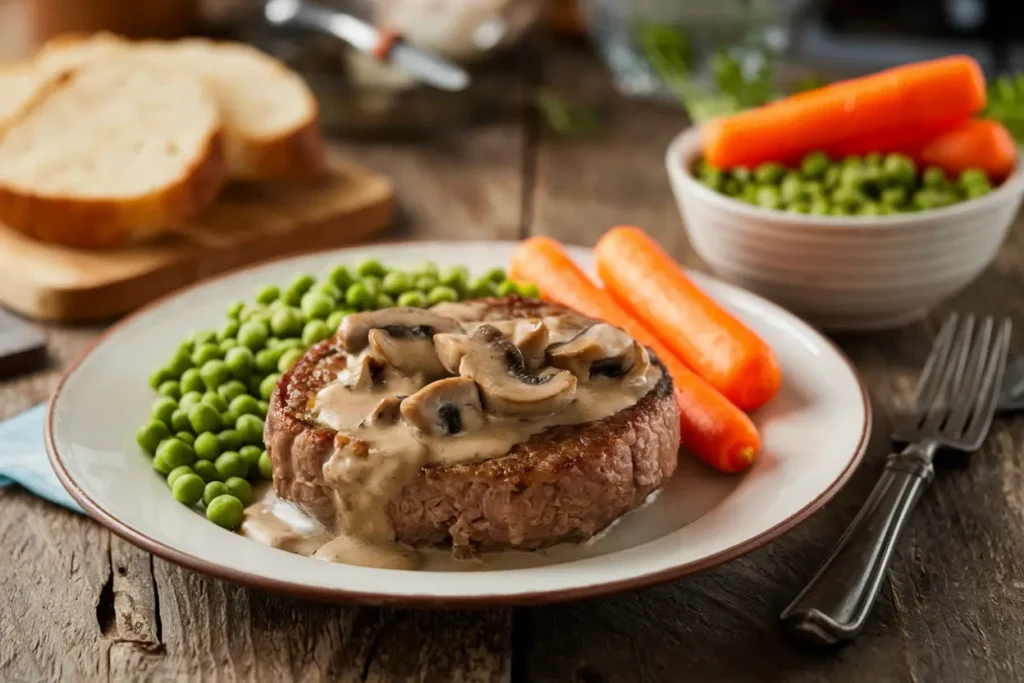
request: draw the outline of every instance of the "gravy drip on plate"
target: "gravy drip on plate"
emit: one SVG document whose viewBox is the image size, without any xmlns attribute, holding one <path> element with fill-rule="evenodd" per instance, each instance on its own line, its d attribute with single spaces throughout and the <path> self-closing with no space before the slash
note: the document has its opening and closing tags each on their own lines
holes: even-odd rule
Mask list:
<svg viewBox="0 0 1024 683">
<path fill-rule="evenodd" d="M 335 512 L 334 528 L 330 532 L 320 525 L 301 532 L 280 519 L 283 502 L 267 498 L 247 508 L 242 533 L 268 545 L 334 562 L 394 569 L 414 569 L 421 565 L 418 552 L 395 541 L 387 507 L 425 465 L 478 462 L 506 454 L 512 447 L 549 428 L 601 420 L 633 405 L 659 382 L 661 370 L 651 363 L 647 351 L 624 332 L 611 325 L 570 315 L 480 322 L 466 321 L 474 309 L 446 306 L 462 320 L 421 309 L 395 308 L 347 316 L 337 332 L 348 356 L 343 371 L 311 399 L 311 410 L 319 422 L 338 431 L 333 454 L 323 465 L 324 482 L 331 490 Z"/>
</svg>

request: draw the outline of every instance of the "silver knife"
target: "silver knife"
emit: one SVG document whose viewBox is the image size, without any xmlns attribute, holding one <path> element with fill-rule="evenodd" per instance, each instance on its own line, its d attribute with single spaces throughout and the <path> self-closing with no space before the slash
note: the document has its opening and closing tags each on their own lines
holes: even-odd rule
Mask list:
<svg viewBox="0 0 1024 683">
<path fill-rule="evenodd" d="M 381 33 L 373 26 L 349 14 L 328 8 L 322 5 L 301 0 L 268 0 L 264 6 L 264 15 L 268 22 L 278 26 L 292 25 L 324 32 L 340 39 L 362 52 L 374 54 L 382 39 Z M 388 50 L 386 59 L 401 70 L 436 88 L 449 91 L 462 91 L 470 84 L 469 74 L 461 67 L 441 57 L 399 40 Z"/>
</svg>

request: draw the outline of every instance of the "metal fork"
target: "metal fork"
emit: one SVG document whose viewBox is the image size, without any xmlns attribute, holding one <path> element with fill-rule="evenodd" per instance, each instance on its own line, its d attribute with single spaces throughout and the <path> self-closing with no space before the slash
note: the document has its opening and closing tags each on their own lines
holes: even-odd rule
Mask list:
<svg viewBox="0 0 1024 683">
<path fill-rule="evenodd" d="M 1008 319 L 987 317 L 977 324 L 974 315 L 950 315 L 935 341 L 920 378 L 911 415 L 892 435 L 893 442 L 909 444 L 900 452 L 889 456 L 883 473 L 864 505 L 805 589 L 781 614 L 781 625 L 787 634 L 801 641 L 817 645 L 831 645 L 852 639 L 860 632 L 875 601 L 897 541 L 919 497 L 934 475 L 933 462 L 937 451 L 948 450 L 970 453 L 981 447 L 992 421 L 1005 368 L 1012 324 Z"/>
</svg>

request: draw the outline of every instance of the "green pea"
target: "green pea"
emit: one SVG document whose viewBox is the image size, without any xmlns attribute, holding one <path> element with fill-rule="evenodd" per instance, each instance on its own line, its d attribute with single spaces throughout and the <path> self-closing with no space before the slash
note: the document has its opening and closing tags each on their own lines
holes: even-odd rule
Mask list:
<svg viewBox="0 0 1024 683">
<path fill-rule="evenodd" d="M 179 402 L 179 407 L 186 410 L 201 402 L 203 394 L 198 391 L 189 391 L 183 395 Z"/>
<path fill-rule="evenodd" d="M 216 391 L 209 391 L 204 393 L 200 403 L 210 406 L 219 413 L 228 409 L 228 402 Z"/>
<path fill-rule="evenodd" d="M 163 422 L 166 426 L 171 427 L 171 417 L 174 411 L 178 409 L 178 404 L 174 399 L 163 396 L 159 396 L 153 403 L 151 407 L 151 414 L 152 418 Z"/>
<path fill-rule="evenodd" d="M 263 400 L 259 400 L 257 404 L 259 408 L 259 416 L 265 419 L 267 414 L 269 410 L 269 403 Z"/>
<path fill-rule="evenodd" d="M 778 188 L 769 185 L 757 187 L 756 202 L 759 206 L 770 209 L 777 209 L 781 207 L 782 203 Z"/>
<path fill-rule="evenodd" d="M 739 198 L 746 203 L 755 204 L 757 203 L 757 186 L 753 184 L 748 184 L 743 187 Z"/>
<path fill-rule="evenodd" d="M 259 394 L 263 399 L 269 401 L 280 377 L 281 374 L 273 373 L 264 378 L 260 383 Z"/>
<path fill-rule="evenodd" d="M 432 274 L 425 274 L 417 277 L 414 282 L 415 288 L 425 292 L 428 292 L 440 284 L 437 276 Z M 490 277 L 486 279 L 490 281 Z"/>
<path fill-rule="evenodd" d="M 839 185 L 841 174 L 841 168 L 837 166 L 830 166 L 825 172 L 821 182 L 826 191 L 834 189 Z"/>
<path fill-rule="evenodd" d="M 266 285 L 257 290 L 255 297 L 255 299 L 258 303 L 265 304 L 270 304 L 279 298 L 280 294 L 280 289 L 274 285 Z"/>
<path fill-rule="evenodd" d="M 267 452 L 263 451 L 260 456 L 258 462 L 258 468 L 261 475 L 264 479 L 271 480 L 273 475 L 273 464 Z"/>
<path fill-rule="evenodd" d="M 236 417 L 243 415 L 258 415 L 259 411 L 257 399 L 247 394 L 236 397 L 231 403 L 230 410 Z"/>
<path fill-rule="evenodd" d="M 333 311 L 335 304 L 333 300 L 325 295 L 314 292 L 309 292 L 301 299 L 301 307 L 303 312 L 307 315 L 309 319 L 325 319 Z"/>
<path fill-rule="evenodd" d="M 226 354 L 229 349 L 234 348 L 240 346 L 236 338 L 228 338 L 223 340 L 219 343 L 219 347 L 222 353 Z"/>
<path fill-rule="evenodd" d="M 719 169 L 707 165 L 700 177 L 701 181 L 707 186 L 717 191 L 721 191 L 726 177 L 724 173 Z"/>
<path fill-rule="evenodd" d="M 496 290 L 497 296 L 504 297 L 520 294 L 517 286 L 513 281 L 505 280 L 498 284 Z M 442 301 L 455 301 L 459 300 L 456 292 L 452 291 L 453 298 L 442 299 Z M 431 294 L 428 300 L 432 300 L 434 294 L 437 290 L 437 287 Z"/>
<path fill-rule="evenodd" d="M 302 350 L 294 349 L 288 349 L 279 359 L 277 369 L 281 373 L 287 372 L 303 354 Z M 314 324 L 311 322 L 307 327 Z"/>
<path fill-rule="evenodd" d="M 228 381 L 231 377 L 230 371 L 224 361 L 217 359 L 206 361 L 206 363 L 200 368 L 200 375 L 204 383 L 208 390 L 214 390 L 222 384 Z"/>
<path fill-rule="evenodd" d="M 227 340 L 234 339 L 237 335 L 240 325 L 239 321 L 232 319 L 228 319 L 217 333 L 217 340 L 222 343 Z"/>
<path fill-rule="evenodd" d="M 229 372 L 236 378 L 246 378 L 256 369 L 254 352 L 246 347 L 237 347 L 228 350 L 224 360 Z"/>
<path fill-rule="evenodd" d="M 393 307 L 395 304 L 395 299 L 386 293 L 382 293 L 377 295 L 374 306 L 375 309 L 381 309 Z"/>
<path fill-rule="evenodd" d="M 851 211 L 848 207 L 841 205 L 834 205 L 830 207 L 829 214 L 836 216 L 846 216 L 853 215 Z"/>
<path fill-rule="evenodd" d="M 387 269 L 378 261 L 374 259 L 368 259 L 359 264 L 356 269 L 356 274 L 360 277 L 375 276 L 382 277 L 387 273 Z"/>
<path fill-rule="evenodd" d="M 193 468 L 186 465 L 182 465 L 173 469 L 167 476 L 166 479 L 168 486 L 173 486 L 174 482 L 180 477 L 187 474 L 194 474 Z"/>
<path fill-rule="evenodd" d="M 261 374 L 255 374 L 249 378 L 247 382 L 250 395 L 259 396 L 260 387 L 265 376 Z M 276 364 L 274 368 L 276 370 Z"/>
<path fill-rule="evenodd" d="M 179 407 L 179 409 L 174 411 L 171 416 L 171 427 L 175 432 L 190 431 L 192 428 L 191 423 L 188 418 L 188 409 Z"/>
<path fill-rule="evenodd" d="M 831 207 L 828 201 L 824 197 L 812 200 L 809 206 L 809 213 L 813 215 L 829 215 Z"/>
<path fill-rule="evenodd" d="M 245 308 L 244 302 L 238 300 L 234 300 L 228 303 L 226 310 L 226 314 L 228 318 L 237 320 Z"/>
<path fill-rule="evenodd" d="M 742 166 L 736 166 L 731 171 L 733 178 L 742 184 L 746 183 L 752 180 L 752 173 L 749 168 Z"/>
<path fill-rule="evenodd" d="M 237 452 L 231 451 L 221 453 L 214 462 L 218 474 L 224 479 L 234 476 L 245 477 L 247 474 L 247 466 L 245 462 Z"/>
<path fill-rule="evenodd" d="M 871 152 L 864 156 L 863 164 L 869 168 L 873 167 L 876 168 L 881 168 L 883 161 L 883 154 L 879 152 Z"/>
<path fill-rule="evenodd" d="M 802 186 L 802 197 L 804 197 L 812 200 L 816 198 L 825 196 L 825 189 L 822 183 L 818 181 L 805 181 Z"/>
<path fill-rule="evenodd" d="M 332 304 L 342 297 L 342 291 L 331 282 L 328 280 L 324 280 L 313 287 L 310 291 L 311 293 L 315 293 L 331 298 Z"/>
<path fill-rule="evenodd" d="M 468 287 L 469 275 L 469 270 L 464 266 L 458 265 L 446 269 L 439 275 L 439 284 L 450 287 L 458 291 L 463 291 Z"/>
<path fill-rule="evenodd" d="M 181 393 L 181 387 L 179 382 L 175 380 L 167 380 L 159 385 L 157 391 L 158 395 L 176 400 L 180 399 Z"/>
<path fill-rule="evenodd" d="M 370 309 L 375 302 L 376 297 L 369 290 L 363 282 L 357 282 L 348 287 L 345 296 L 345 300 L 347 304 L 359 310 Z"/>
<path fill-rule="evenodd" d="M 925 210 L 937 208 L 941 206 L 941 200 L 938 193 L 931 189 L 925 188 L 915 192 L 912 198 L 912 203 L 914 207 L 920 210 Z"/>
<path fill-rule="evenodd" d="M 811 179 L 816 179 L 823 178 L 827 170 L 831 166 L 831 161 L 829 157 L 825 152 L 817 151 L 809 153 L 802 159 L 800 169 L 804 177 Z"/>
<path fill-rule="evenodd" d="M 194 471 L 206 484 L 214 481 L 220 481 L 220 476 L 215 467 L 214 463 L 209 460 L 201 459 L 195 462 L 192 467 Z"/>
<path fill-rule="evenodd" d="M 907 202 L 907 191 L 905 187 L 899 186 L 894 186 L 883 189 L 880 194 L 880 200 L 883 205 L 895 208 L 902 206 Z"/>
<path fill-rule="evenodd" d="M 415 290 L 405 292 L 398 297 L 397 302 L 398 305 L 404 307 L 415 307 L 422 308 L 426 306 L 426 297 L 421 291 Z"/>
<path fill-rule="evenodd" d="M 396 296 L 412 288 L 413 284 L 412 278 L 406 273 L 399 271 L 393 271 L 386 274 L 382 281 L 382 288 L 384 293 Z"/>
<path fill-rule="evenodd" d="M 253 445 L 246 445 L 239 449 L 238 453 L 248 466 L 250 473 L 257 472 L 259 457 L 263 451 L 260 447 Z"/>
<path fill-rule="evenodd" d="M 470 285 L 469 295 L 473 298 L 484 298 L 496 296 L 496 290 L 495 283 L 485 276 L 472 281 L 474 282 Z"/>
<path fill-rule="evenodd" d="M 237 497 L 230 495 L 221 495 L 208 502 L 206 513 L 208 519 L 219 526 L 228 530 L 233 530 L 238 527 L 242 519 L 244 510 L 243 506 Z"/>
<path fill-rule="evenodd" d="M 785 207 L 788 212 L 793 213 L 806 214 L 810 213 L 810 201 L 803 199 L 798 199 Z"/>
<path fill-rule="evenodd" d="M 156 420 L 151 420 L 139 428 L 136 434 L 136 440 L 139 446 L 147 453 L 154 456 L 158 447 L 162 441 L 170 437 L 171 433 L 167 426 L 163 422 Z"/>
<path fill-rule="evenodd" d="M 305 350 L 306 346 L 300 338 L 290 338 L 282 341 L 279 345 L 277 350 L 281 351 L 282 353 L 290 349 L 300 349 Z"/>
<path fill-rule="evenodd" d="M 189 421 L 195 433 L 199 434 L 205 432 L 214 432 L 218 431 L 223 427 L 222 423 L 220 413 L 213 407 L 204 403 L 200 403 L 189 410 L 188 415 Z"/>
<path fill-rule="evenodd" d="M 195 436 L 189 431 L 182 430 L 175 433 L 175 437 L 187 444 L 194 447 Z"/>
<path fill-rule="evenodd" d="M 190 356 L 194 350 L 195 346 L 194 342 L 190 339 L 186 339 L 180 343 L 178 348 L 175 353 L 175 355 L 179 355 Z"/>
<path fill-rule="evenodd" d="M 229 403 L 236 397 L 246 393 L 248 389 L 241 381 L 236 380 L 232 380 L 218 387 L 217 392 L 220 397 L 226 402 Z"/>
<path fill-rule="evenodd" d="M 965 190 L 965 197 L 968 199 L 974 199 L 986 195 L 992 191 L 992 187 L 988 185 L 973 184 L 966 187 Z"/>
<path fill-rule="evenodd" d="M 842 169 L 839 184 L 841 188 L 859 189 L 867 184 L 865 174 L 863 170 L 856 166 L 847 166 Z"/>
<path fill-rule="evenodd" d="M 301 333 L 303 322 L 303 318 L 299 311 L 290 307 L 277 309 L 271 317 L 270 328 L 274 334 L 280 337 L 288 337 L 295 336 Z"/>
<path fill-rule="evenodd" d="M 259 372 L 265 375 L 276 370 L 278 362 L 285 349 L 276 348 L 278 349 L 264 349 L 257 353 L 255 359 L 256 366 Z"/>
<path fill-rule="evenodd" d="M 972 185 L 986 186 L 990 188 L 991 182 L 987 175 L 982 169 L 972 168 L 964 171 L 960 174 L 959 179 L 960 184 L 966 188 Z"/>
<path fill-rule="evenodd" d="M 431 306 L 444 302 L 453 302 L 458 301 L 459 297 L 458 292 L 451 287 L 440 285 L 430 290 L 427 296 L 427 304 Z M 506 296 L 509 294 L 502 294 L 502 286 L 507 284 L 512 286 L 512 293 L 516 292 L 514 283 L 504 280 L 496 289 L 499 296 Z"/>
<path fill-rule="evenodd" d="M 333 331 L 323 320 L 313 320 L 306 324 L 303 330 L 302 337 L 302 342 L 307 345 L 311 345 L 316 343 L 331 336 Z M 286 357 L 298 349 L 291 349 L 284 354 L 278 365 L 279 370 Z M 300 352 L 295 358 L 302 355 Z"/>
<path fill-rule="evenodd" d="M 240 415 L 236 421 L 235 428 L 241 435 L 243 443 L 255 445 L 263 444 L 264 420 L 254 415 Z"/>
<path fill-rule="evenodd" d="M 216 341 L 216 333 L 212 330 L 196 330 L 191 333 L 190 338 L 191 340 L 197 347 L 204 343 L 210 343 Z"/>
<path fill-rule="evenodd" d="M 214 499 L 222 495 L 229 495 L 227 488 L 222 481 L 209 482 L 205 487 L 202 498 L 205 505 L 209 506 Z"/>
<path fill-rule="evenodd" d="M 176 379 L 174 375 L 168 368 L 159 368 L 150 375 L 149 382 L 151 387 L 156 391 L 163 382 Z"/>
<path fill-rule="evenodd" d="M 865 201 L 863 193 L 849 186 L 843 185 L 833 191 L 831 198 L 834 205 L 840 206 L 846 208 L 852 208 L 857 206 Z"/>
<path fill-rule="evenodd" d="M 316 278 L 312 275 L 308 273 L 301 273 L 301 272 L 294 275 L 287 289 L 297 291 L 303 294 L 311 289 L 316 282 Z"/>
<path fill-rule="evenodd" d="M 905 185 L 910 185 L 915 181 L 916 175 L 916 166 L 912 159 L 904 155 L 896 153 L 886 155 L 881 165 L 882 175 L 891 181 Z"/>
<path fill-rule="evenodd" d="M 878 203 L 871 201 L 867 201 L 857 206 L 856 212 L 858 215 L 871 216 L 876 216 L 881 215 L 881 210 Z"/>
<path fill-rule="evenodd" d="M 244 441 L 242 435 L 235 429 L 227 429 L 220 432 L 217 436 L 220 446 L 220 452 L 236 451 L 243 445 Z"/>
<path fill-rule="evenodd" d="M 784 177 L 779 186 L 779 190 L 780 198 L 786 202 L 791 202 L 801 198 L 804 194 L 804 182 L 796 172 L 790 172 Z"/>
<path fill-rule="evenodd" d="M 439 272 L 439 269 L 436 263 L 428 260 L 422 263 L 413 270 L 416 275 L 430 275 L 437 276 Z"/>
<path fill-rule="evenodd" d="M 758 183 L 771 185 L 779 183 L 782 179 L 786 172 L 785 167 L 781 164 L 774 162 L 766 162 L 757 166 L 754 171 L 754 178 Z"/>
<path fill-rule="evenodd" d="M 162 441 L 156 450 L 154 460 L 154 468 L 162 474 L 167 475 L 175 468 L 184 465 L 191 465 L 195 459 L 195 453 L 191 447 L 173 436 Z"/>
<path fill-rule="evenodd" d="M 935 166 L 929 166 L 923 171 L 921 179 L 922 184 L 925 188 L 936 189 L 944 189 L 949 182 L 942 168 Z"/>
<path fill-rule="evenodd" d="M 352 284 L 353 279 L 346 266 L 342 265 L 337 265 L 329 273 L 328 278 L 339 290 L 344 291 Z"/>
<path fill-rule="evenodd" d="M 244 323 L 239 329 L 238 340 L 241 345 L 246 347 L 255 352 L 263 348 L 270 336 L 268 325 L 260 321 L 252 321 Z"/>
<path fill-rule="evenodd" d="M 240 328 L 238 340 L 240 344 L 245 345 L 242 339 L 243 330 L 246 328 L 246 325 L 261 325 L 265 327 L 269 330 L 269 323 L 273 312 L 268 309 L 264 310 L 262 309 L 253 312 L 245 318 Z"/>
<path fill-rule="evenodd" d="M 229 477 L 224 482 L 231 495 L 235 496 L 241 503 L 244 507 L 252 501 L 252 488 L 246 479 L 239 477 Z"/>
<path fill-rule="evenodd" d="M 202 380 L 199 369 L 191 368 L 182 374 L 180 382 L 180 388 L 183 395 L 193 392 L 201 392 L 205 390 L 205 385 Z"/>
<path fill-rule="evenodd" d="M 201 368 L 205 363 L 211 360 L 220 359 L 223 357 L 223 353 L 217 343 L 203 343 L 197 347 L 192 356 L 192 360 L 196 366 Z"/>
<path fill-rule="evenodd" d="M 347 313 L 342 310 L 336 310 L 327 318 L 326 323 L 331 330 L 337 330 Z"/>
<path fill-rule="evenodd" d="M 183 373 L 194 365 L 190 355 L 183 349 L 178 349 L 166 367 L 169 373 L 168 379 L 179 379 Z"/>
<path fill-rule="evenodd" d="M 199 434 L 196 438 L 193 448 L 198 458 L 210 461 L 214 460 L 223 450 L 217 434 L 210 432 L 204 432 Z"/>
<path fill-rule="evenodd" d="M 540 299 L 540 290 L 534 283 L 519 283 L 518 286 L 520 294 L 521 295 L 527 298 L 536 299 Z"/>
<path fill-rule="evenodd" d="M 171 485 L 172 493 L 176 500 L 186 505 L 194 505 L 200 501 L 204 492 L 205 484 L 202 478 L 193 472 L 189 472 L 178 477 Z"/>
<path fill-rule="evenodd" d="M 507 279 L 505 268 L 498 267 L 494 267 L 485 272 L 484 276 L 486 277 L 496 284 L 501 282 Z"/>
<path fill-rule="evenodd" d="M 734 178 L 727 178 L 722 185 L 722 192 L 727 195 L 735 197 L 735 196 L 739 195 L 742 189 L 742 184 Z"/>
<path fill-rule="evenodd" d="M 844 157 L 840 163 L 842 167 L 854 167 L 858 168 L 862 166 L 863 161 L 861 157 L 857 155 L 851 155 Z"/>
</svg>

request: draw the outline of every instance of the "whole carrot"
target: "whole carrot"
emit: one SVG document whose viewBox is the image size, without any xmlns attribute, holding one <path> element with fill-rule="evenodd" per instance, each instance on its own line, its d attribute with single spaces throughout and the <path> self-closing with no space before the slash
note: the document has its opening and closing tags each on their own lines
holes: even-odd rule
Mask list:
<svg viewBox="0 0 1024 683">
<path fill-rule="evenodd" d="M 652 349 L 667 369 L 673 380 L 680 409 L 681 440 L 683 445 L 710 465 L 725 472 L 735 473 L 748 469 L 760 450 L 760 438 L 750 418 L 689 369 L 641 323 L 627 313 L 605 292 L 595 285 L 571 259 L 557 241 L 543 236 L 523 241 L 513 255 L 509 271 L 510 280 L 531 282 L 537 286 L 544 297 L 573 309 L 586 316 L 606 321 L 625 330 L 635 339 Z"/>
<path fill-rule="evenodd" d="M 702 133 L 702 147 L 705 160 L 714 167 L 725 168 L 744 165 L 751 166 L 767 161 L 789 162 L 817 149 L 828 149 L 845 140 L 885 134 L 891 131 L 931 127 L 942 123 L 965 120 L 984 108 L 986 99 L 984 75 L 977 63 L 967 56 L 955 56 L 893 68 L 876 74 L 836 83 L 814 90 L 797 94 L 762 107 L 717 119 L 706 125 Z"/>
<path fill-rule="evenodd" d="M 1003 178 L 1013 170 L 1017 160 L 1017 147 L 1011 134 L 1001 122 L 985 119 L 971 119 L 952 126 L 941 127 L 937 130 L 908 130 L 896 131 L 886 136 L 875 136 L 850 140 L 826 151 L 834 156 L 861 155 L 871 152 L 891 153 L 896 152 L 906 155 L 922 166 L 933 165 L 940 167 L 952 174 L 958 174 L 969 169 L 980 169 L 996 180 Z"/>
<path fill-rule="evenodd" d="M 651 239 L 637 227 L 617 227 L 604 235 L 595 247 L 595 257 L 599 276 L 612 297 L 643 323 L 689 367 L 741 409 L 749 411 L 760 407 L 777 393 L 781 382 L 781 372 L 773 351 L 755 333 L 726 311 L 689 280 L 678 265 Z"/>
</svg>

